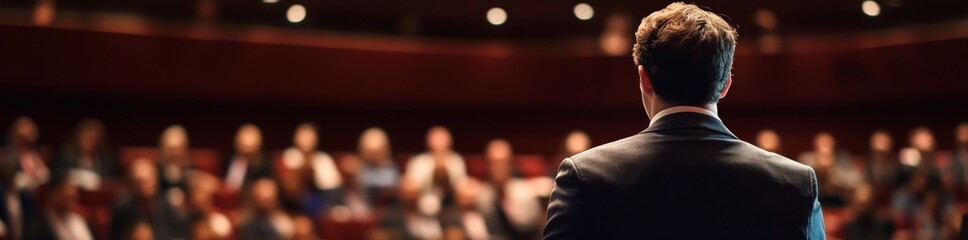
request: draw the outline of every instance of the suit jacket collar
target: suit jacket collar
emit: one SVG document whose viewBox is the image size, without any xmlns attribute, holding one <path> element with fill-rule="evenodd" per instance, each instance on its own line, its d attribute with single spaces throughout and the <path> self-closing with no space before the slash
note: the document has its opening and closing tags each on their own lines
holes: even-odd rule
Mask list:
<svg viewBox="0 0 968 240">
<path fill-rule="evenodd" d="M 663 117 L 657 120 L 641 133 L 657 132 L 682 129 L 701 129 L 725 135 L 735 139 L 739 139 L 734 134 L 729 131 L 721 120 L 715 117 L 693 112 L 678 112 Z"/>
</svg>

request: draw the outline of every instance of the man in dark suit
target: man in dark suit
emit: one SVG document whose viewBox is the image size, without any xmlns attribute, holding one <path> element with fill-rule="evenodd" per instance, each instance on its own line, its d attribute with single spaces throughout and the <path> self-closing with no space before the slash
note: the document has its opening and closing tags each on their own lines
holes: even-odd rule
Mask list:
<svg viewBox="0 0 968 240">
<path fill-rule="evenodd" d="M 813 169 L 779 155 L 765 151 L 738 139 L 724 125 L 717 115 L 716 102 L 725 96 L 732 81 L 730 72 L 736 40 L 735 30 L 721 17 L 690 4 L 675 3 L 644 18 L 636 33 L 634 52 L 643 104 L 651 122 L 646 130 L 633 136 L 594 148 L 566 159 L 561 163 L 548 209 L 548 220 L 544 233 L 544 239 L 824 239 L 823 219 L 817 196 L 817 181 Z"/>
</svg>

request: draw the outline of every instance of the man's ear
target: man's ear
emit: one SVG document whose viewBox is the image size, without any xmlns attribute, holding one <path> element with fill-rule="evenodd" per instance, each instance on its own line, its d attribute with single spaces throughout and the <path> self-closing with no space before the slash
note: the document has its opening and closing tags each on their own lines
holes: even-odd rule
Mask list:
<svg viewBox="0 0 968 240">
<path fill-rule="evenodd" d="M 652 85 L 649 77 L 648 74 L 642 65 L 639 65 L 637 68 L 639 77 L 640 79 L 640 88 L 642 92 L 643 95 L 654 95 L 654 89 Z"/>
<path fill-rule="evenodd" d="M 727 94 L 732 82 L 732 76 L 728 77 L 725 84 L 723 88 L 720 92 L 719 95 L 719 99 L 725 98 L 725 97 Z"/>
</svg>

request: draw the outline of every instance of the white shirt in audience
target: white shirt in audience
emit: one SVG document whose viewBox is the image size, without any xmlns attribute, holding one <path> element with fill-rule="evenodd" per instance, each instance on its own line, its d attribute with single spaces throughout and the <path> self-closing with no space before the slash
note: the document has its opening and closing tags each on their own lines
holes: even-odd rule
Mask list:
<svg viewBox="0 0 968 240">
<path fill-rule="evenodd" d="M 316 151 L 312 160 L 308 162 L 313 170 L 315 185 L 322 190 L 334 189 L 342 185 L 342 181 L 341 176 L 337 169 L 333 159 L 329 154 L 321 151 Z M 293 147 L 291 147 L 283 152 L 283 163 L 287 168 L 294 169 L 299 168 L 307 164 L 305 157 L 299 150 Z"/>
</svg>

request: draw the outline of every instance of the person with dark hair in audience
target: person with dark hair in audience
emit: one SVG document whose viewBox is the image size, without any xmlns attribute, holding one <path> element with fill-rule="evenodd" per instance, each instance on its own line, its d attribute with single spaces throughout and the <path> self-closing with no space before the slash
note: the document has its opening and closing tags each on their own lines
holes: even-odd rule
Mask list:
<svg viewBox="0 0 968 240">
<path fill-rule="evenodd" d="M 214 176 L 204 172 L 196 171 L 191 174 L 188 181 L 187 202 L 189 210 L 189 217 L 188 222 L 194 234 L 201 234 L 195 231 L 203 231 L 207 237 L 203 238 L 190 238 L 193 239 L 225 239 L 231 236 L 232 229 L 232 225 L 228 218 L 217 210 L 213 203 L 213 196 L 218 187 L 218 179 Z"/>
<path fill-rule="evenodd" d="M 0 207 L 0 221 L 2 221 L 2 232 L 0 232 L 0 237 L 7 239 L 24 239 L 25 230 L 29 228 L 29 225 L 35 222 L 34 218 L 39 216 L 36 204 L 32 194 L 25 189 L 19 188 L 15 183 L 15 179 L 18 173 L 18 164 L 14 162 L 5 161 L 0 163 L 0 192 L 2 196 L 3 203 Z"/>
<path fill-rule="evenodd" d="M 77 205 L 78 197 L 78 190 L 71 180 L 70 174 L 60 174 L 54 176 L 48 184 L 43 187 L 44 196 L 44 205 L 39 218 L 34 218 L 35 222 L 28 231 L 24 239 L 32 239 L 89 240 L 94 239 L 91 229 L 84 218 L 72 209 Z"/>
<path fill-rule="evenodd" d="M 756 146 L 764 150 L 778 154 L 784 155 L 781 138 L 779 136 L 777 132 L 772 129 L 763 129 L 757 134 L 756 141 Z"/>
<path fill-rule="evenodd" d="M 909 135 L 909 147 L 901 149 L 899 156 L 899 161 L 901 165 L 900 177 L 902 181 L 909 181 L 911 175 L 916 171 L 920 171 L 925 175 L 932 186 L 937 185 L 949 191 L 953 185 L 953 176 L 951 176 L 949 171 L 943 171 L 937 166 L 935 152 L 936 144 L 934 136 L 930 129 L 923 126 L 913 128 Z"/>
<path fill-rule="evenodd" d="M 186 224 L 187 218 L 183 212 L 177 210 L 173 205 L 184 201 L 184 195 L 178 196 L 169 196 L 159 191 L 157 172 L 154 163 L 147 159 L 141 158 L 133 161 L 129 167 L 129 176 L 130 191 L 119 196 L 112 209 L 111 220 L 111 238 L 116 239 L 125 239 L 136 233 L 136 223 L 145 222 L 150 227 L 154 239 L 168 239 L 181 238 L 187 234 Z"/>
<path fill-rule="evenodd" d="M 256 179 L 272 176 L 271 165 L 263 153 L 262 148 L 262 137 L 261 132 L 257 126 L 253 124 L 244 124 L 238 129 L 235 141 L 235 153 L 225 166 L 224 175 L 224 180 L 225 184 L 229 189 L 238 190 L 243 188 Z"/>
<path fill-rule="evenodd" d="M 850 218 L 844 228 L 844 238 L 850 240 L 883 239 L 891 239 L 894 232 L 894 227 L 889 212 L 877 208 L 874 203 L 874 190 L 870 185 L 862 184 L 856 188 L 851 197 L 850 202 L 847 206 L 852 213 Z"/>
<path fill-rule="evenodd" d="M 960 196 L 968 196 L 968 122 L 962 122 L 955 128 L 955 143 L 954 148 L 951 153 L 951 161 L 954 166 L 953 169 L 958 173 L 956 177 L 960 191 L 956 193 Z"/>
<path fill-rule="evenodd" d="M 243 219 L 237 229 L 240 239 L 246 240 L 250 239 L 255 240 L 288 239 L 293 235 L 294 226 L 292 220 L 288 214 L 280 208 L 278 196 L 278 185 L 271 178 L 259 178 L 253 180 L 252 184 L 249 190 L 251 202 L 245 211 Z"/>
<path fill-rule="evenodd" d="M 329 211 L 331 217 L 339 221 L 356 220 L 368 220 L 373 218 L 373 200 L 362 184 L 361 174 L 363 166 L 362 160 L 357 155 L 349 154 L 342 157 L 338 162 L 339 170 L 344 174 L 345 178 L 341 187 L 329 200 L 332 206 Z"/>
<path fill-rule="evenodd" d="M 361 183 L 373 197 L 379 200 L 387 200 L 379 202 L 390 202 L 394 197 L 399 179 L 400 175 L 392 156 L 392 150 L 389 139 L 385 131 L 376 127 L 372 127 L 365 130 L 361 135 L 359 139 L 357 153 L 363 161 L 364 165 L 362 166 L 360 179 Z"/>
<path fill-rule="evenodd" d="M 484 154 L 488 164 L 488 178 L 476 195 L 478 200 L 478 208 L 486 220 L 488 231 L 492 238 L 501 239 L 530 239 L 537 238 L 540 228 L 539 224 L 542 211 L 538 197 L 533 186 L 520 177 L 515 168 L 513 151 L 510 143 L 503 139 L 495 139 L 488 143 Z"/>
<path fill-rule="evenodd" d="M 166 128 L 162 133 L 159 139 L 157 168 L 160 186 L 164 190 L 168 190 L 174 188 L 184 188 L 186 184 L 186 179 L 192 170 L 192 161 L 188 135 L 186 130 L 181 125 L 173 125 Z"/>
<path fill-rule="evenodd" d="M 871 193 L 872 201 L 875 206 L 882 206 L 887 205 L 894 188 L 898 187 L 899 181 L 898 175 L 899 167 L 899 163 L 892 146 L 893 144 L 891 137 L 887 131 L 883 130 L 877 130 L 871 136 L 869 144 L 871 149 L 864 165 L 864 179 L 869 185 Z"/>
<path fill-rule="evenodd" d="M 844 203 L 844 199 L 862 180 L 859 172 L 851 161 L 849 154 L 845 151 L 838 149 L 834 138 L 829 132 L 822 132 L 817 134 L 814 140 L 814 150 L 806 152 L 800 155 L 798 161 L 813 168 L 815 170 L 818 181 L 819 201 L 824 204 L 830 206 L 839 206 Z"/>
<path fill-rule="evenodd" d="M 895 234 L 902 239 L 951 239 L 957 227 L 950 224 L 957 222 L 952 220 L 961 219 L 955 207 L 955 201 L 936 181 L 932 181 L 930 170 L 921 168 L 912 171 L 905 185 L 897 190 L 892 199 L 892 211 L 894 223 L 900 230 Z"/>
<path fill-rule="evenodd" d="M 104 124 L 100 120 L 92 118 L 89 118 L 80 120 L 74 130 L 73 134 L 68 142 L 62 149 L 59 157 L 51 168 L 60 169 L 65 169 L 71 171 L 57 170 L 54 171 L 69 173 L 73 174 L 84 180 L 81 186 L 89 191 L 96 188 L 101 179 L 110 179 L 120 177 L 118 163 L 114 157 L 110 148 L 107 142 Z"/>
<path fill-rule="evenodd" d="M 35 123 L 29 118 L 25 116 L 21 116 L 16 119 L 12 125 L 10 130 L 9 145 L 5 152 L 4 161 L 17 164 L 19 171 L 15 183 L 17 187 L 32 190 L 46 182 L 50 177 L 50 172 L 40 154 L 36 145 L 39 137 L 39 132 Z"/>
</svg>

